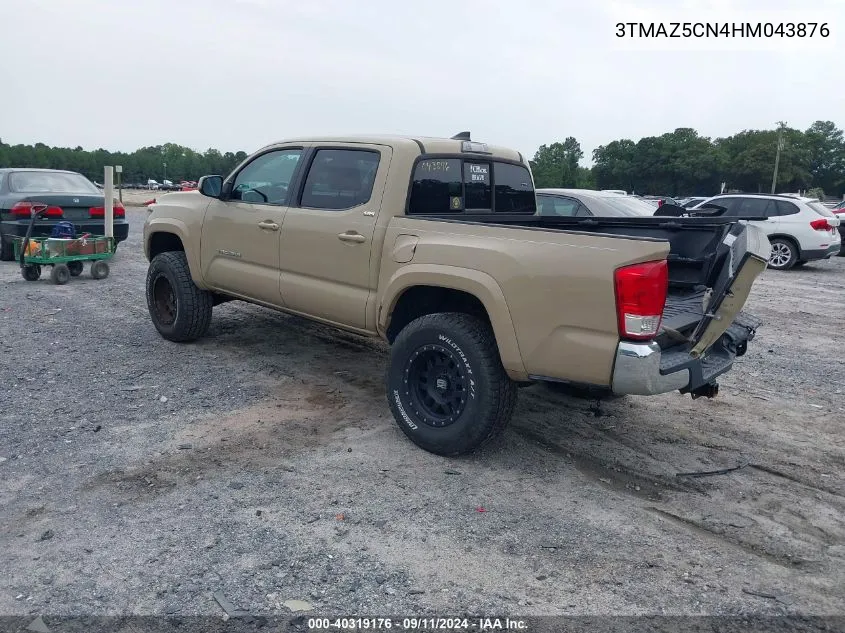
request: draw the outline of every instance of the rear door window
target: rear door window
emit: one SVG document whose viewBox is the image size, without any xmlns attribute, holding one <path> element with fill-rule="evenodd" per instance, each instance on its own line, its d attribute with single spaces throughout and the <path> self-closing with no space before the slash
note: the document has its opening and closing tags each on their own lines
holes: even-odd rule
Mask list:
<svg viewBox="0 0 845 633">
<path fill-rule="evenodd" d="M 779 200 L 775 202 L 779 216 L 784 216 L 796 214 L 799 212 L 799 208 L 794 203 L 787 201 Z"/>
<path fill-rule="evenodd" d="M 320 149 L 316 153 L 307 175 L 301 199 L 301 206 L 314 209 L 343 210 L 364 204 L 370 200 L 380 157 L 379 152 L 372 150 Z"/>
<path fill-rule="evenodd" d="M 745 216 L 766 217 L 764 218 L 772 217 L 777 215 L 777 208 L 773 200 L 761 198 L 741 198 L 735 215 Z"/>
</svg>

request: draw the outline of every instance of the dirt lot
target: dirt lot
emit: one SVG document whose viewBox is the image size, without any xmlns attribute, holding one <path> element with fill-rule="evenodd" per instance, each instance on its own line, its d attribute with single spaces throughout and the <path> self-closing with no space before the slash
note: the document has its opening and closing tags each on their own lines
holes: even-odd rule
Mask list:
<svg viewBox="0 0 845 633">
<path fill-rule="evenodd" d="M 0 264 L 0 381 L 4 385 L 0 418 L 0 614 L 223 614 L 211 593 L 220 590 L 239 608 L 266 614 L 288 614 L 287 599 L 306 600 L 319 614 L 384 613 L 608 614 L 845 614 L 845 442 L 841 327 L 845 309 L 845 257 L 784 273 L 766 271 L 747 308 L 766 322 L 713 401 L 674 394 L 650 398 L 629 397 L 595 403 L 536 386 L 523 389 L 514 421 L 502 440 L 470 458 L 445 459 L 423 452 L 404 438 L 389 414 L 382 387 L 384 346 L 238 302 L 217 307 L 209 338 L 181 347 L 162 340 L 149 322 L 143 293 L 146 264 L 139 244 L 144 209 L 129 209 L 132 232 L 115 257 L 109 279 L 95 282 L 86 273 L 63 287 L 23 281 L 14 263 Z M 678 473 L 724 469 L 746 465 L 725 475 L 679 478 Z"/>
</svg>

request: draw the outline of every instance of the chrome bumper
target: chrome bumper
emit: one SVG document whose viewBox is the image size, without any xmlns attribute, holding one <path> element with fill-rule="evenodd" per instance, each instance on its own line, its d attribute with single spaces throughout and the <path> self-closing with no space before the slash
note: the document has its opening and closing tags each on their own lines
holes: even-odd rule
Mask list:
<svg viewBox="0 0 845 633">
<path fill-rule="evenodd" d="M 661 349 L 655 342 L 641 343 L 623 342 L 618 343 L 612 379 L 611 389 L 615 394 L 642 395 L 652 395 L 680 390 L 688 386 L 690 382 L 690 369 L 682 369 L 673 373 L 661 374 Z"/>
</svg>

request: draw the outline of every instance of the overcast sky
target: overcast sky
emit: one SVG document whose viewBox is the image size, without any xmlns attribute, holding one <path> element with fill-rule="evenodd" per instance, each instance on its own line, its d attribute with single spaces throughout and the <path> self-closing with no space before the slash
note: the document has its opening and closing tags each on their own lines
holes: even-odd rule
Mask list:
<svg viewBox="0 0 845 633">
<path fill-rule="evenodd" d="M 744 0 L 726 1 L 617 0 L 0 0 L 0 137 L 6 143 L 34 143 L 127 151 L 171 141 L 198 149 L 253 150 L 269 142 L 295 135 L 374 132 L 447 136 L 469 129 L 475 139 L 510 146 L 532 155 L 539 145 L 576 136 L 588 157 L 594 147 L 622 137 L 636 139 L 688 126 L 711 138 L 753 128 L 773 128 L 779 119 L 800 129 L 821 118 L 845 127 L 845 0 Z M 743 8 L 761 21 L 773 18 L 773 9 L 799 5 L 798 18 L 827 20 L 831 38 L 763 50 L 724 50 L 700 41 L 662 42 L 662 50 L 637 50 L 631 42 L 614 39 L 615 23 L 633 16 L 631 5 L 650 10 L 645 17 L 670 22 L 688 15 L 708 15 L 713 21 L 730 19 L 729 9 Z"/>
</svg>

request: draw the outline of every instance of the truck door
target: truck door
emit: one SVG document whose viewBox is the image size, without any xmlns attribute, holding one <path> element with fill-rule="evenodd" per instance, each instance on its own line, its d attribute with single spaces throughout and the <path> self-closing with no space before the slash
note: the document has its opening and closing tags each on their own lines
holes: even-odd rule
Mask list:
<svg viewBox="0 0 845 633">
<path fill-rule="evenodd" d="M 228 199 L 212 201 L 206 211 L 203 223 L 201 247 L 201 262 L 204 278 L 211 287 L 229 294 L 259 301 L 274 306 L 283 306 L 280 290 L 280 262 L 279 253 L 283 222 L 287 213 L 292 184 L 304 152 L 304 147 L 276 148 L 257 156 L 243 167 L 235 176 Z"/>
<path fill-rule="evenodd" d="M 281 238 L 281 292 L 286 308 L 291 310 L 353 328 L 365 328 L 367 299 L 377 284 L 377 272 L 371 271 L 370 261 L 375 231 L 392 154 L 390 147 L 353 143 L 316 146 L 311 153 L 298 204 L 292 204 L 286 215 Z"/>
</svg>

